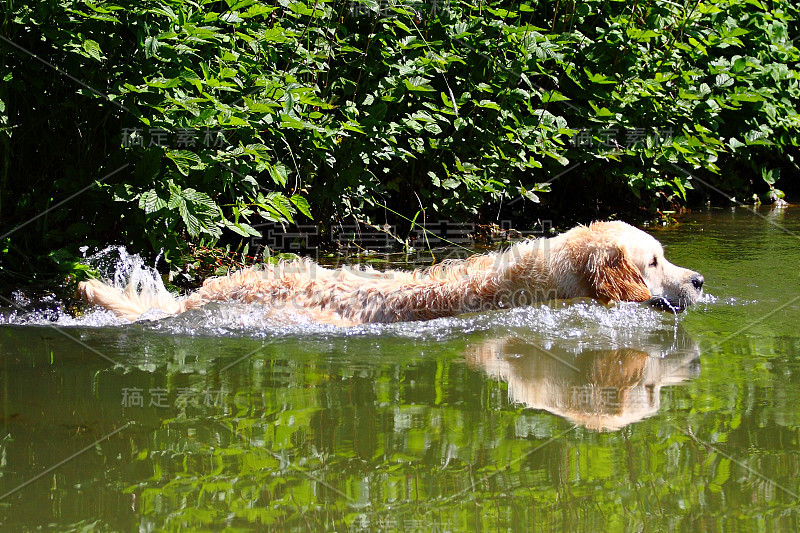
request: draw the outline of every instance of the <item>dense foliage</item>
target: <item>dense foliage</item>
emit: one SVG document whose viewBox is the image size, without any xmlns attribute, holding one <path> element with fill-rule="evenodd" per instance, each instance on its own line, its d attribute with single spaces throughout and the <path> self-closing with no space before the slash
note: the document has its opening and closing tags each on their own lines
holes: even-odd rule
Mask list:
<svg viewBox="0 0 800 533">
<path fill-rule="evenodd" d="M 571 209 L 584 219 L 597 216 L 595 203 L 639 205 L 650 210 L 686 201 L 687 189 L 700 185 L 739 195 L 768 192 L 798 146 L 800 78 L 796 66 L 797 7 L 787 0 L 714 0 L 689 2 L 600 0 L 520 3 L 401 0 L 303 1 L 206 0 L 122 1 L 49 0 L 38 2 L 6 2 L 0 28 L 0 151 L 0 213 L 5 233 L 38 216 L 24 228 L 3 236 L 4 265 L 18 266 L 29 253 L 122 241 L 140 250 L 165 250 L 166 259 L 178 265 L 190 245 L 247 242 L 263 221 L 311 220 L 325 227 L 343 220 L 383 223 L 395 211 L 406 217 L 477 218 L 502 208 L 504 216 L 544 216 Z"/>
</svg>

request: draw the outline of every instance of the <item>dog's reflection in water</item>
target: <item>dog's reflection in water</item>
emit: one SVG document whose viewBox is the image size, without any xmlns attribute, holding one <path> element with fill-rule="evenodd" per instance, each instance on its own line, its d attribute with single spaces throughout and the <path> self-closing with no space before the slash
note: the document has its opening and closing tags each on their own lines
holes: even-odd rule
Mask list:
<svg viewBox="0 0 800 533">
<path fill-rule="evenodd" d="M 661 332 L 648 338 L 646 342 L 631 347 L 582 349 L 574 343 L 539 342 L 520 338 L 491 339 L 469 348 L 466 353 L 467 362 L 482 369 L 490 376 L 507 381 L 510 400 L 535 409 L 542 409 L 589 429 L 601 431 L 614 431 L 657 413 L 660 407 L 660 391 L 663 386 L 674 385 L 700 375 L 699 348 L 680 328 L 677 332 Z"/>
</svg>

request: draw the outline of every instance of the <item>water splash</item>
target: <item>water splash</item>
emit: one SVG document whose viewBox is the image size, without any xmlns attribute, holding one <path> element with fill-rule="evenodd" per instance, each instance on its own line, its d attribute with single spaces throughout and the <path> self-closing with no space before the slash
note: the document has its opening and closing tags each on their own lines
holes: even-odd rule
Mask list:
<svg viewBox="0 0 800 533">
<path fill-rule="evenodd" d="M 436 319 L 431 321 L 387 324 L 368 324 L 352 327 L 341 327 L 316 323 L 304 316 L 284 313 L 278 318 L 265 315 L 263 306 L 258 304 L 224 303 L 215 302 L 180 315 L 152 320 L 141 320 L 127 327 L 179 335 L 224 336 L 244 336 L 262 338 L 290 336 L 337 337 L 392 337 L 419 340 L 435 340 L 444 341 L 477 332 L 516 332 L 533 333 L 542 339 L 588 338 L 620 341 L 624 338 L 634 338 L 643 331 L 658 329 L 672 329 L 674 325 L 673 316 L 635 304 L 624 304 L 608 307 L 589 301 L 537 305 L 538 306 Z"/>
<path fill-rule="evenodd" d="M 95 308 L 90 308 L 76 315 L 71 308 L 73 302 L 62 302 L 57 300 L 53 294 L 35 295 L 18 290 L 12 293 L 13 305 L 0 307 L 0 324 L 17 325 L 43 325 L 99 327 L 106 326 L 118 326 L 129 323 L 125 320 L 117 318 L 112 312 Z M 94 254 L 86 256 L 87 247 L 80 248 L 84 256 L 82 262 L 98 271 L 100 275 L 115 287 L 121 290 L 129 286 L 135 288 L 139 291 L 152 294 L 169 294 L 159 274 L 154 267 L 150 267 L 138 254 L 130 254 L 124 246 L 109 246 Z"/>
<path fill-rule="evenodd" d="M 137 292 L 142 292 L 155 295 L 160 294 L 168 296 L 169 292 L 166 288 L 156 267 L 161 256 L 160 252 L 151 268 L 138 254 L 130 254 L 124 246 L 109 246 L 99 252 L 85 258 L 85 263 L 98 270 L 101 276 L 109 280 L 114 287 L 120 289 L 135 288 Z"/>
</svg>

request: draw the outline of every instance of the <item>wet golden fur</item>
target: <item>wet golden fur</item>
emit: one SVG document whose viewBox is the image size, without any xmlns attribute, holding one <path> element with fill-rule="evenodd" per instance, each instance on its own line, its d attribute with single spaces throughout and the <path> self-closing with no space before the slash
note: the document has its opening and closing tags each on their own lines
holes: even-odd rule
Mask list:
<svg viewBox="0 0 800 533">
<path fill-rule="evenodd" d="M 120 288 L 95 280 L 79 283 L 79 293 L 85 301 L 104 307 L 129 320 L 135 320 L 149 309 L 156 308 L 168 314 L 177 314 L 216 301 L 264 304 L 267 315 L 284 317 L 288 314 L 321 322 L 345 326 L 367 323 L 424 320 L 470 312 L 520 306 L 543 300 L 588 297 L 606 303 L 610 301 L 647 301 L 655 298 L 665 300 L 678 309 L 696 302 L 703 280 L 699 274 L 673 265 L 664 259 L 662 247 L 653 237 L 623 222 L 599 222 L 586 226 L 579 226 L 559 236 L 519 242 L 503 252 L 473 256 L 467 260 L 447 261 L 424 270 L 383 272 L 355 267 L 327 269 L 307 260 L 286 262 L 257 269 L 247 269 L 207 280 L 199 290 L 183 298 L 176 298 L 165 291 L 143 291 L 134 286 Z"/>
</svg>

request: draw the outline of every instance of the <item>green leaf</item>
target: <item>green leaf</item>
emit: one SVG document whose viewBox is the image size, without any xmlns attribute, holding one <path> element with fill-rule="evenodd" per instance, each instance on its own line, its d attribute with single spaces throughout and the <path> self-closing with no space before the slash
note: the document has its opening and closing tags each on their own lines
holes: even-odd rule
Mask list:
<svg viewBox="0 0 800 533">
<path fill-rule="evenodd" d="M 98 61 L 102 61 L 104 58 L 101 50 L 99 45 L 95 40 L 88 39 L 83 42 L 82 46 L 84 51 L 91 57 Z"/>
<path fill-rule="evenodd" d="M 732 151 L 736 152 L 736 149 L 747 146 L 746 144 L 740 141 L 736 138 L 735 137 L 731 137 L 728 142 L 728 144 Z"/>
<path fill-rule="evenodd" d="M 174 162 L 179 172 L 187 177 L 190 170 L 197 170 L 205 168 L 205 166 L 200 157 L 195 153 L 185 150 L 175 150 L 166 152 L 166 156 Z"/>
<path fill-rule="evenodd" d="M 270 175 L 274 182 L 282 187 L 286 186 L 288 179 L 288 169 L 282 164 L 279 163 L 274 165 L 268 165 L 268 170 Z"/>
<path fill-rule="evenodd" d="M 342 129 L 355 132 L 366 135 L 366 133 L 359 125 L 346 122 L 343 122 L 341 125 Z"/>
<path fill-rule="evenodd" d="M 406 87 L 409 91 L 413 91 L 428 92 L 434 91 L 434 88 L 429 84 L 429 80 L 425 78 L 419 77 L 413 77 L 415 78 L 405 79 L 403 81 Z"/>
<path fill-rule="evenodd" d="M 262 237 L 261 233 L 246 223 L 242 222 L 231 222 L 225 219 L 225 227 L 244 237 Z"/>
<path fill-rule="evenodd" d="M 304 197 L 297 195 L 292 195 L 289 199 L 301 213 L 310 219 L 313 219 L 310 206 L 308 202 Z"/>
<path fill-rule="evenodd" d="M 584 71 L 588 79 L 591 83 L 602 84 L 615 84 L 618 82 L 614 79 L 598 73 L 594 74 L 589 71 L 589 70 L 585 68 Z"/>
<path fill-rule="evenodd" d="M 177 207 L 182 220 L 184 223 L 190 236 L 196 237 L 202 232 L 202 227 L 197 217 L 190 212 L 185 202 L 180 202 Z"/>
<path fill-rule="evenodd" d="M 721 73 L 716 76 L 715 81 L 715 85 L 719 87 L 726 87 L 730 86 L 734 84 L 734 80 L 729 74 L 725 73 Z"/>
<path fill-rule="evenodd" d="M 546 150 L 544 152 L 547 156 L 551 157 L 556 160 L 562 165 L 565 166 L 569 164 L 569 160 L 565 157 L 559 154 Z"/>
<path fill-rule="evenodd" d="M 683 183 L 684 179 L 680 176 L 676 176 L 672 183 L 675 189 L 678 193 L 681 199 L 685 201 L 686 199 L 686 191 Z"/>
<path fill-rule="evenodd" d="M 628 36 L 632 39 L 642 42 L 646 42 L 656 37 L 660 37 L 658 32 L 648 29 L 641 29 L 633 27 L 629 27 L 626 32 Z"/>
<path fill-rule="evenodd" d="M 286 127 L 296 129 L 312 129 L 313 125 L 310 123 L 302 120 L 290 115 L 286 114 L 280 114 L 280 127 Z"/>
<path fill-rule="evenodd" d="M 772 186 L 780 177 L 780 168 L 768 169 L 762 167 L 761 172 L 762 177 L 763 181 Z"/>
<path fill-rule="evenodd" d="M 168 88 L 178 87 L 181 83 L 181 79 L 178 77 L 170 79 L 159 77 L 158 78 L 154 78 L 146 82 L 148 86 L 161 89 Z"/>
<path fill-rule="evenodd" d="M 605 107 L 599 108 L 594 102 L 590 101 L 588 102 L 594 111 L 597 117 L 614 117 L 615 114 Z"/>
<path fill-rule="evenodd" d="M 526 189 L 526 188 L 521 186 L 519 191 L 522 196 L 535 203 L 540 203 L 540 199 L 538 195 L 537 195 L 531 190 Z"/>
<path fill-rule="evenodd" d="M 488 100 L 485 99 L 480 101 L 477 105 L 480 107 L 494 109 L 499 111 L 501 109 L 500 105 L 495 102 Z"/>
<path fill-rule="evenodd" d="M 162 199 L 155 190 L 148 190 L 139 197 L 139 208 L 143 210 L 146 214 L 150 214 L 166 207 L 168 203 Z"/>
<path fill-rule="evenodd" d="M 445 107 L 449 108 L 453 108 L 453 103 L 451 99 L 443 92 L 442 93 L 441 91 L 440 96 Z"/>
<path fill-rule="evenodd" d="M 557 91 L 553 90 L 554 91 L 544 92 L 541 97 L 543 103 L 555 102 L 560 101 L 567 101 L 572 100 L 561 93 Z"/>
<path fill-rule="evenodd" d="M 182 195 L 186 201 L 195 204 L 203 210 L 213 212 L 219 209 L 217 205 L 206 193 L 197 191 L 192 188 L 187 188 L 182 191 Z"/>
<path fill-rule="evenodd" d="M 152 36 L 148 36 L 145 40 L 145 48 L 144 46 L 145 53 L 145 57 L 149 59 L 150 58 L 157 56 L 160 44 L 157 38 Z"/>
<path fill-rule="evenodd" d="M 760 102 L 766 99 L 758 93 L 750 92 L 742 92 L 730 95 L 730 100 L 740 102 Z"/>
</svg>

